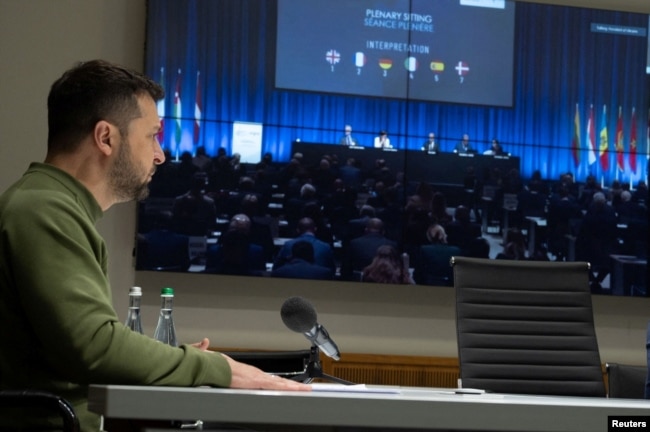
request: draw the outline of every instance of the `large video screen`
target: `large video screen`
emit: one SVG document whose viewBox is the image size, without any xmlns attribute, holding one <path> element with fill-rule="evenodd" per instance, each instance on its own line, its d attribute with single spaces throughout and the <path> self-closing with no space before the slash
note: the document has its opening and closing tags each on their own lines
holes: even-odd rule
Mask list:
<svg viewBox="0 0 650 432">
<path fill-rule="evenodd" d="M 157 107 L 164 126 L 159 140 L 168 157 L 152 179 L 150 197 L 139 205 L 137 270 L 268 277 L 448 286 L 453 284 L 448 254 L 507 259 L 524 259 L 592 262 L 592 291 L 612 295 L 647 295 L 647 199 L 650 75 L 646 74 L 648 15 L 500 0 L 328 0 L 148 0 L 146 72 L 163 85 L 167 94 Z M 592 224 L 592 202 L 599 191 L 618 215 L 604 227 Z M 391 145 L 376 145 L 384 130 Z M 389 261 L 390 274 L 373 273 Z M 376 239 L 390 248 L 380 255 Z"/>
<path fill-rule="evenodd" d="M 279 0 L 276 54 L 276 84 L 277 88 L 323 92 L 482 105 L 511 106 L 513 102 L 513 67 L 515 3 L 502 0 L 377 0 L 361 2 L 353 0 Z"/>
</svg>

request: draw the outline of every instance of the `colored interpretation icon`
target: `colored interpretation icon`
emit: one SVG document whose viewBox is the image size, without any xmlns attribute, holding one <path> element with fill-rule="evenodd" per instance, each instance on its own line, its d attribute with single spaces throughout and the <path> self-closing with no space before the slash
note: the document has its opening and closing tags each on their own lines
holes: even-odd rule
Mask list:
<svg viewBox="0 0 650 432">
<path fill-rule="evenodd" d="M 341 60 L 341 56 L 339 52 L 335 49 L 331 49 L 327 51 L 325 59 L 331 66 L 331 70 L 334 71 L 334 65 L 338 64 Z"/>
<path fill-rule="evenodd" d="M 392 59 L 386 58 L 382 58 L 380 59 L 379 60 L 379 65 L 382 70 L 383 70 L 383 76 L 386 77 L 388 72 L 392 67 Z"/>
<path fill-rule="evenodd" d="M 464 81 L 465 76 L 469 73 L 470 69 L 468 64 L 467 63 L 463 61 L 459 61 L 455 67 L 454 69 L 457 71 L 459 77 L 460 83 L 463 83 Z"/>
<path fill-rule="evenodd" d="M 367 56 L 362 52 L 356 52 L 354 56 L 354 63 L 357 68 L 357 74 L 360 75 L 361 73 L 361 68 L 366 65 L 367 61 Z"/>
<path fill-rule="evenodd" d="M 434 74 L 434 79 L 437 83 L 438 82 L 440 78 L 440 74 L 444 73 L 445 67 L 445 66 L 444 62 L 437 60 L 432 60 L 430 64 L 430 69 Z"/>
</svg>

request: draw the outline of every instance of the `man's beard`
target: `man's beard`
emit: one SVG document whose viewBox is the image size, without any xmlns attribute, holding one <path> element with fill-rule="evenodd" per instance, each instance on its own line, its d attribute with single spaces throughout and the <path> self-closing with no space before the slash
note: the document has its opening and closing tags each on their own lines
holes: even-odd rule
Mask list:
<svg viewBox="0 0 650 432">
<path fill-rule="evenodd" d="M 140 201 L 145 199 L 149 196 L 148 177 L 142 181 L 142 174 L 133 161 L 130 150 L 130 144 L 125 137 L 121 137 L 121 143 L 117 158 L 114 163 L 109 173 L 109 182 L 116 197 L 120 202 L 124 202 L 134 200 Z M 152 172 L 156 169 L 153 167 Z"/>
</svg>

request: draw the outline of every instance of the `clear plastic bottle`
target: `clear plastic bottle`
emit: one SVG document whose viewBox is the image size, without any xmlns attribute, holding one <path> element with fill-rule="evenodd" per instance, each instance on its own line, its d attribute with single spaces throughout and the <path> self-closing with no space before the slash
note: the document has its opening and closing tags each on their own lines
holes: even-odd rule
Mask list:
<svg viewBox="0 0 650 432">
<path fill-rule="evenodd" d="M 173 288 L 166 287 L 161 290 L 161 299 L 162 303 L 158 323 L 154 333 L 154 339 L 172 346 L 178 346 L 172 312 L 173 308 L 173 304 L 174 292 Z"/>
<path fill-rule="evenodd" d="M 125 325 L 134 331 L 142 334 L 143 332 L 140 309 L 142 293 L 142 291 L 140 287 L 135 286 L 130 288 L 129 293 L 129 303 L 128 314 L 125 323 Z"/>
</svg>

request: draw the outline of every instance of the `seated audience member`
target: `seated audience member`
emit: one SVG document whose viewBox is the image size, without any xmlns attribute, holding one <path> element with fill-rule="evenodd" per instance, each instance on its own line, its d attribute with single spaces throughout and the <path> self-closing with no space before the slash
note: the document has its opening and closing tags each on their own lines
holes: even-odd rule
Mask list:
<svg viewBox="0 0 650 432">
<path fill-rule="evenodd" d="M 322 207 L 323 217 L 327 219 L 333 236 L 341 239 L 346 235 L 347 223 L 358 215 L 358 208 L 356 207 L 357 191 L 353 188 L 345 187 L 339 178 L 335 182 L 335 188 L 331 195 L 323 200 Z"/>
<path fill-rule="evenodd" d="M 210 170 L 210 166 L 212 161 L 210 157 L 207 155 L 206 150 L 204 146 L 200 146 L 196 148 L 196 153 L 192 160 L 192 162 L 197 168 L 200 171 L 206 172 Z"/>
<path fill-rule="evenodd" d="M 409 254 L 413 259 L 417 257 L 421 245 L 427 243 L 426 233 L 427 229 L 434 221 L 430 214 L 429 210 L 418 195 L 413 195 L 408 198 L 404 211 L 404 220 L 402 238 L 403 250 Z"/>
<path fill-rule="evenodd" d="M 529 217 L 546 217 L 546 203 L 547 195 L 543 192 L 540 184 L 536 182 L 532 182 L 517 195 L 517 212 L 522 218 Z"/>
<path fill-rule="evenodd" d="M 358 190 L 362 182 L 362 174 L 361 170 L 357 165 L 357 161 L 353 158 L 348 158 L 345 165 L 344 165 L 339 168 L 338 176 L 346 187 L 354 188 L 354 189 Z"/>
<path fill-rule="evenodd" d="M 629 191 L 625 190 L 621 194 L 621 202 L 616 209 L 619 223 L 624 224 L 625 228 L 621 230 L 621 235 L 622 243 L 620 247 L 619 253 L 630 255 L 634 255 L 640 258 L 647 257 L 647 253 L 648 245 L 647 241 L 648 225 L 648 215 L 647 208 L 640 203 L 633 200 L 632 195 Z"/>
<path fill-rule="evenodd" d="M 520 260 L 526 260 L 527 258 L 526 240 L 524 234 L 518 229 L 514 228 L 509 230 L 506 235 L 506 242 L 502 252 L 498 253 L 495 258 L 497 259 Z"/>
<path fill-rule="evenodd" d="M 333 233 L 328 220 L 324 215 L 320 203 L 314 201 L 306 204 L 302 209 L 301 218 L 309 218 L 314 222 L 316 238 L 330 245 L 333 245 L 334 241 Z"/>
<path fill-rule="evenodd" d="M 291 255 L 289 261 L 282 266 L 272 271 L 271 276 L 274 277 L 300 279 L 331 280 L 334 276 L 332 269 L 314 263 L 314 249 L 312 244 L 306 241 L 302 240 L 294 243 L 291 248 Z"/>
<path fill-rule="evenodd" d="M 349 220 L 345 228 L 342 237 L 342 241 L 344 245 L 347 245 L 350 241 L 363 235 L 366 231 L 367 224 L 370 219 L 376 217 L 376 212 L 374 207 L 366 204 L 359 209 L 359 217 Z"/>
<path fill-rule="evenodd" d="M 232 218 L 227 231 L 220 236 L 219 241 L 216 245 L 211 245 L 207 248 L 206 255 L 206 273 L 211 273 L 235 275 L 260 275 L 265 269 L 265 263 L 263 250 L 261 246 L 251 243 L 250 238 L 250 231 L 251 223 L 249 218 L 244 214 L 237 214 Z"/>
<path fill-rule="evenodd" d="M 286 242 L 279 251 L 273 266 L 274 270 L 283 266 L 291 260 L 293 244 L 299 241 L 306 241 L 312 245 L 314 252 L 314 263 L 327 268 L 335 272 L 335 266 L 333 250 L 329 244 L 320 240 L 316 237 L 316 226 L 314 221 L 310 218 L 304 217 L 299 220 L 297 227 L 298 236 Z"/>
<path fill-rule="evenodd" d="M 173 223 L 174 231 L 191 236 L 204 236 L 215 227 L 216 221 L 217 211 L 214 200 L 205 194 L 206 180 L 205 173 L 197 173 L 192 180 L 192 187 L 184 194 L 175 198 L 173 206 Z"/>
<path fill-rule="evenodd" d="M 226 195 L 221 197 L 220 204 L 218 208 L 220 214 L 224 214 L 229 217 L 242 212 L 242 208 L 241 208 L 244 197 L 248 195 L 256 196 L 258 200 L 260 208 L 265 208 L 267 204 L 263 195 L 258 192 L 255 181 L 252 177 L 245 175 L 239 178 L 235 187 L 229 191 L 228 190 Z"/>
<path fill-rule="evenodd" d="M 376 209 L 381 209 L 385 207 L 386 203 L 384 194 L 387 189 L 385 185 L 381 180 L 375 183 L 373 188 L 369 191 L 369 195 L 366 200 L 366 204 Z"/>
<path fill-rule="evenodd" d="M 341 277 L 344 279 L 353 279 L 353 274 L 355 271 L 360 272 L 371 263 L 377 252 L 380 246 L 388 245 L 396 248 L 398 244 L 384 236 L 384 224 L 379 218 L 370 218 L 367 222 L 364 235 L 353 239 L 344 247 L 343 256 L 343 261 L 341 265 Z"/>
<path fill-rule="evenodd" d="M 309 203 L 314 202 L 320 205 L 320 201 L 318 200 L 316 187 L 309 183 L 304 183 L 299 190 L 299 196 L 290 197 L 285 195 L 284 209 L 286 218 L 290 228 L 292 230 L 296 228 L 298 221 L 303 213 L 304 206 Z"/>
<path fill-rule="evenodd" d="M 587 210 L 591 203 L 594 193 L 601 191 L 601 188 L 597 181 L 596 177 L 593 175 L 588 175 L 578 197 L 578 202 L 580 205 L 582 210 Z"/>
<path fill-rule="evenodd" d="M 260 208 L 260 204 L 258 196 L 254 194 L 246 194 L 241 203 L 241 212 L 250 218 L 251 223 L 250 232 L 250 241 L 261 246 L 264 252 L 264 257 L 266 262 L 272 262 L 274 250 L 273 233 L 273 226 L 274 222 L 272 217 L 262 212 Z"/>
<path fill-rule="evenodd" d="M 632 201 L 644 205 L 647 210 L 648 203 L 648 187 L 645 181 L 639 181 L 635 189 L 632 193 Z"/>
<path fill-rule="evenodd" d="M 624 223 L 624 224 L 647 218 L 647 212 L 644 206 L 632 200 L 632 193 L 627 190 L 623 190 L 620 194 L 620 202 L 616 205 L 612 204 L 617 214 L 619 222 Z"/>
<path fill-rule="evenodd" d="M 212 160 L 210 171 L 208 173 L 208 191 L 215 196 L 223 191 L 229 191 L 236 188 L 239 180 L 230 163 L 230 161 L 224 150 L 220 148 L 218 153 Z"/>
<path fill-rule="evenodd" d="M 179 158 L 179 162 L 176 166 L 176 173 L 177 177 L 176 180 L 179 184 L 183 185 L 183 191 L 186 191 L 191 188 L 196 174 L 200 171 L 194 164 L 193 161 L 193 157 L 191 153 L 187 151 L 181 153 Z"/>
<path fill-rule="evenodd" d="M 549 206 L 547 221 L 549 251 L 555 256 L 557 261 L 562 261 L 566 259 L 568 254 L 568 241 L 567 236 L 574 234 L 573 229 L 582 218 L 582 213 L 579 205 L 569 194 L 569 190 L 565 185 L 561 185 L 557 193 L 557 198 L 551 200 Z"/>
<path fill-rule="evenodd" d="M 451 257 L 461 255 L 461 248 L 447 244 L 447 238 L 444 228 L 439 224 L 433 224 L 427 230 L 427 234 L 428 244 L 422 245 L 417 258 L 414 270 L 414 278 L 417 284 L 432 285 L 449 286 L 453 285 L 453 270 L 450 264 Z"/>
<path fill-rule="evenodd" d="M 475 239 L 481 237 L 482 233 L 480 224 L 471 221 L 470 213 L 470 209 L 463 205 L 459 205 L 454 212 L 454 220 L 446 226 L 447 242 L 449 245 L 458 246 L 461 250 L 463 254 L 467 254 L 470 247 L 474 242 Z"/>
<path fill-rule="evenodd" d="M 466 251 L 462 254 L 469 257 L 477 258 L 490 259 L 490 245 L 487 239 L 481 237 L 477 237 L 471 241 Z"/>
<path fill-rule="evenodd" d="M 186 271 L 190 268 L 189 245 L 189 237 L 185 235 L 176 233 L 170 230 L 173 216 L 170 211 L 161 211 L 155 218 L 153 229 L 146 233 L 138 235 L 137 252 L 137 268 L 145 270 Z"/>
<path fill-rule="evenodd" d="M 602 283 L 611 271 L 610 254 L 616 253 L 617 243 L 617 218 L 614 209 L 607 203 L 605 195 L 601 192 L 595 192 L 592 201 L 582 220 L 580 227 L 576 244 L 576 259 L 590 262 L 590 279 L 593 292 L 600 292 L 602 288 Z"/>
<path fill-rule="evenodd" d="M 405 265 L 403 258 L 395 247 L 388 245 L 384 245 L 379 247 L 370 264 L 363 269 L 361 279 L 364 282 L 403 284 L 412 284 L 414 283 L 409 274 L 409 269 Z"/>
<path fill-rule="evenodd" d="M 440 224 L 445 228 L 452 220 L 452 218 L 448 212 L 446 196 L 441 192 L 434 192 L 432 196 L 431 203 L 431 216 Z"/>
<path fill-rule="evenodd" d="M 398 197 L 399 191 L 397 186 L 392 186 L 384 189 L 383 195 L 385 206 L 377 212 L 377 217 L 384 222 L 384 229 L 386 237 L 394 241 L 401 241 L 404 213 Z"/>
<path fill-rule="evenodd" d="M 327 196 L 333 189 L 334 180 L 336 179 L 335 170 L 329 160 L 325 158 L 321 159 L 317 168 L 310 173 L 311 182 L 316 189 L 319 197 Z"/>
</svg>

